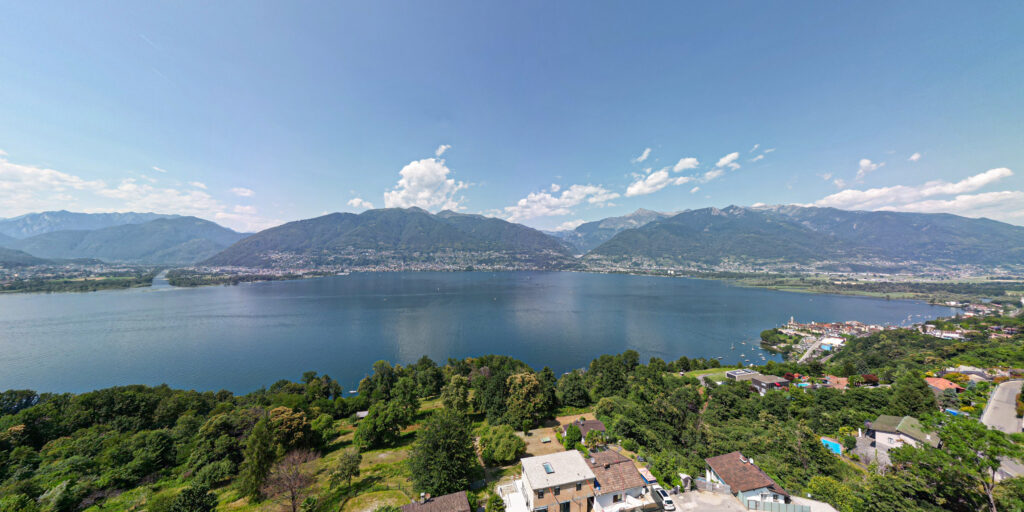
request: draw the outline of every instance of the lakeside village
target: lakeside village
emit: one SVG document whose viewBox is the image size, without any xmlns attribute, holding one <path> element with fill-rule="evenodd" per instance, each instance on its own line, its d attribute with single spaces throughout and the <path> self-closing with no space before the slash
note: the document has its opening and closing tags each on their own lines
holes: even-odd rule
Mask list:
<svg viewBox="0 0 1024 512">
<path fill-rule="evenodd" d="M 864 337 L 887 330 L 911 328 L 916 329 L 925 334 L 948 340 L 962 340 L 967 336 L 979 334 L 979 331 L 955 327 L 946 331 L 934 322 L 923 322 L 906 325 L 889 325 L 867 324 L 857 321 L 822 323 L 817 322 L 799 323 L 792 316 L 787 324 L 762 332 L 760 345 L 764 350 L 783 354 L 787 360 L 800 363 L 820 362 L 825 364 L 851 339 Z M 969 318 L 1001 314 L 1005 310 L 1003 306 L 979 303 L 949 301 L 944 305 L 963 309 L 957 314 L 957 318 Z M 1007 339 L 1018 333 L 1015 327 L 991 326 L 985 334 L 991 339 Z M 751 359 L 743 359 L 747 355 L 741 352 L 740 361 L 745 365 L 752 365 Z M 1009 313 L 1015 315 L 1021 313 L 1021 308 Z M 736 345 L 732 344 L 731 350 L 736 351 Z M 761 355 L 761 361 L 767 359 Z"/>
</svg>

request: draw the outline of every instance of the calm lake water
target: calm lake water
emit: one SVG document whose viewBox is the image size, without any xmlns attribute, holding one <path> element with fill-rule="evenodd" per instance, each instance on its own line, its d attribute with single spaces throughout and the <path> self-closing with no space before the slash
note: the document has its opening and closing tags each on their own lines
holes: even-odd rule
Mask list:
<svg viewBox="0 0 1024 512">
<path fill-rule="evenodd" d="M 331 375 L 352 390 L 377 359 L 409 364 L 425 354 L 437 361 L 491 353 L 508 354 L 538 368 L 548 364 L 557 373 L 584 366 L 597 355 L 635 349 L 645 362 L 651 355 L 664 358 L 724 356 L 723 362 L 734 363 L 741 357 L 760 364 L 762 352 L 756 344 L 759 332 L 786 322 L 792 315 L 799 321 L 856 321 L 897 324 L 954 314 L 954 310 L 914 301 L 890 301 L 860 297 L 815 295 L 735 287 L 719 281 L 560 272 L 514 272 L 506 273 L 385 273 L 178 290 L 167 286 L 97 293 L 0 296 L 0 389 L 27 388 L 43 391 L 77 392 L 130 383 L 155 384 L 166 383 L 174 387 L 247 392 L 285 378 L 297 380 L 303 371 L 314 370 Z"/>
</svg>

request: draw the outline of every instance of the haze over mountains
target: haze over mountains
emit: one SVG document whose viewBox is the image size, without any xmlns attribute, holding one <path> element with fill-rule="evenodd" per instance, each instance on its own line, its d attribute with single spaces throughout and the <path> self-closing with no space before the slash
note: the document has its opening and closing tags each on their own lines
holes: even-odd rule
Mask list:
<svg viewBox="0 0 1024 512">
<path fill-rule="evenodd" d="M 25 238 L 54 231 L 73 230 L 93 230 L 128 224 L 139 224 L 162 218 L 175 218 L 181 216 L 150 213 L 138 213 L 134 212 L 116 213 L 81 213 L 62 210 L 27 214 L 7 219 L 0 219 L 0 235 L 15 238 Z M 0 243 L 4 238 L 0 237 Z"/>
<path fill-rule="evenodd" d="M 195 217 L 162 216 L 157 214 L 82 214 L 67 212 L 45 212 L 0 221 L 8 232 L 36 234 L 16 238 L 0 232 L 0 264 L 25 265 L 48 259 L 92 258 L 105 261 L 154 264 L 292 268 L 353 266 L 365 268 L 394 263 L 436 264 L 452 269 L 484 265 L 493 268 L 598 268 L 609 265 L 621 267 L 693 267 L 716 268 L 736 264 L 799 264 L 821 269 L 848 268 L 852 264 L 868 264 L 882 269 L 922 265 L 1024 265 L 1024 228 L 986 219 L 974 219 L 945 214 L 923 214 L 880 211 L 872 212 L 793 206 L 753 207 L 732 206 L 666 213 L 640 209 L 628 215 L 587 223 L 567 232 L 548 233 L 496 218 L 445 211 L 433 214 L 418 208 L 368 210 L 359 214 L 338 213 L 292 222 L 247 236 Z M 82 225 L 104 225 L 97 229 L 62 229 Z"/>
<path fill-rule="evenodd" d="M 572 230 L 553 232 L 551 234 L 567 243 L 579 253 L 586 253 L 610 239 L 623 230 L 637 228 L 656 220 L 660 220 L 675 215 L 675 213 L 668 213 L 658 212 L 641 208 L 625 216 L 611 217 L 592 222 L 584 223 Z"/>
<path fill-rule="evenodd" d="M 33 214 L 3 221 L 7 226 L 16 226 L 19 233 L 30 232 L 39 233 L 22 238 L 0 235 L 0 247 L 16 250 L 41 259 L 94 259 L 102 261 L 153 264 L 191 264 L 210 257 L 246 236 L 209 221 L 194 217 L 168 216 L 153 214 L 87 214 L 64 212 L 47 212 L 42 214 Z M 105 226 L 97 229 L 64 229 L 68 226 L 86 226 L 90 225 Z"/>
</svg>

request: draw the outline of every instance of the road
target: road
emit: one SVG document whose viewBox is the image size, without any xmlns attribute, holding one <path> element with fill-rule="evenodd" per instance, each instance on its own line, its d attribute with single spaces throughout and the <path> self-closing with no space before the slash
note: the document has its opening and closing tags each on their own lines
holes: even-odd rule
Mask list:
<svg viewBox="0 0 1024 512">
<path fill-rule="evenodd" d="M 1021 390 L 1024 381 L 1016 380 L 1002 383 L 997 386 L 992 394 L 987 408 L 984 412 L 981 420 L 986 426 L 1007 433 L 1016 433 L 1021 432 L 1021 419 L 1016 417 L 1016 396 Z"/>
<path fill-rule="evenodd" d="M 798 363 L 804 363 L 807 358 L 817 349 L 821 346 L 822 340 L 824 338 L 818 338 L 808 349 L 802 356 L 798 361 Z"/>
<path fill-rule="evenodd" d="M 981 418 L 982 423 L 991 428 L 1008 433 L 1014 433 L 1021 432 L 1021 419 L 1016 417 L 1016 396 L 1021 391 L 1024 381 L 1018 380 L 1014 381 L 1008 381 L 998 385 L 992 393 L 988 406 Z M 1024 465 L 1019 462 L 1010 460 L 1004 460 L 1000 469 L 999 473 L 996 477 L 997 481 L 1005 479 L 1024 475 Z"/>
</svg>

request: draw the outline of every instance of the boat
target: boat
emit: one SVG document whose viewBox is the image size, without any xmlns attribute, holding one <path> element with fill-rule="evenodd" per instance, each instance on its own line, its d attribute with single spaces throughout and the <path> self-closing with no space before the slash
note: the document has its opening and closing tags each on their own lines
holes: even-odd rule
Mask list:
<svg viewBox="0 0 1024 512">
<path fill-rule="evenodd" d="M 731 350 L 735 350 L 735 343 L 733 343 L 730 348 Z"/>
<path fill-rule="evenodd" d="M 356 394 L 359 392 L 356 390 L 349 390 L 348 393 L 351 394 Z"/>
</svg>

